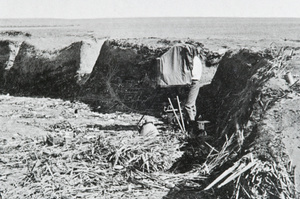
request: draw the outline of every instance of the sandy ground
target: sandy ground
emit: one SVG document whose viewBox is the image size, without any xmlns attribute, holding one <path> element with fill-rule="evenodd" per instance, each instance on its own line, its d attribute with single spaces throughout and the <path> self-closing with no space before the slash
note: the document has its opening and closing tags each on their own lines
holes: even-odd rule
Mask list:
<svg viewBox="0 0 300 199">
<path fill-rule="evenodd" d="M 133 113 L 131 114 L 118 113 L 108 114 L 104 114 L 92 112 L 86 104 L 76 102 L 64 101 L 59 99 L 43 98 L 17 97 L 6 95 L 0 95 L 0 100 L 1 104 L 0 109 L 0 121 L 1 125 L 0 136 L 3 139 L 9 139 L 15 136 L 43 136 L 47 135 L 47 128 L 52 125 L 65 121 L 77 127 L 92 125 L 110 126 L 121 125 L 125 126 L 136 125 L 141 117 L 141 115 Z"/>
<path fill-rule="evenodd" d="M 64 101 L 59 99 L 20 97 L 15 97 L 7 95 L 0 95 L 0 122 L 1 126 L 0 133 L 0 152 L 0 166 L 1 170 L 0 175 L 0 196 L 3 191 L 5 196 L 9 195 L 14 198 L 22 197 L 22 194 L 28 199 L 28 194 L 22 193 L 22 189 L 16 189 L 15 184 L 23 181 L 26 176 L 27 170 L 26 165 L 18 166 L 8 166 L 9 162 L 7 158 L 11 156 L 14 150 L 7 150 L 17 143 L 24 143 L 23 139 L 34 138 L 38 140 L 45 140 L 47 135 L 51 133 L 51 128 L 58 124 L 60 125 L 67 124 L 77 129 L 84 129 L 94 134 L 107 133 L 121 133 L 138 134 L 137 124 L 143 115 L 133 113 L 127 114 L 118 112 L 111 114 L 104 114 L 92 112 L 86 104 L 76 102 Z M 142 189 L 137 192 L 117 192 L 105 198 L 161 198 L 168 193 L 168 189 L 158 189 L 154 190 Z M 155 118 L 151 116 L 146 116 L 156 123 L 162 123 Z M 77 196 L 76 198 L 90 198 L 93 193 L 87 194 L 86 197 Z M 11 193 L 11 189 L 16 191 L 19 193 Z M 47 149 L 43 146 L 43 150 Z M 18 151 L 20 155 L 23 153 Z"/>
</svg>

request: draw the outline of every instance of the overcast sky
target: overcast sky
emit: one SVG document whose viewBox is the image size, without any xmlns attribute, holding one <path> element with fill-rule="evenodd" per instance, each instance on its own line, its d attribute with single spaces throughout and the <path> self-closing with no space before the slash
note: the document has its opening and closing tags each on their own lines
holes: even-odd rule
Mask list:
<svg viewBox="0 0 300 199">
<path fill-rule="evenodd" d="M 300 0 L 0 0 L 0 18 L 104 18 L 127 17 L 295 17 L 300 18 Z"/>
</svg>

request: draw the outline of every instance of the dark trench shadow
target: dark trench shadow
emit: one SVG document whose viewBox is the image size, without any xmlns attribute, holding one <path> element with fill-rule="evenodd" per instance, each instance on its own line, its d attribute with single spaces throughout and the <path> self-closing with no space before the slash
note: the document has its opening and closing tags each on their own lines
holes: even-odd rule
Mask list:
<svg viewBox="0 0 300 199">
<path fill-rule="evenodd" d="M 90 125 L 92 124 L 88 125 L 87 124 L 87 128 L 95 128 L 101 130 L 105 130 L 122 131 L 139 131 L 140 129 L 138 125 L 104 125 L 96 124 Z M 156 127 L 158 130 L 165 131 L 167 129 L 165 125 L 163 124 L 157 124 Z"/>
<path fill-rule="evenodd" d="M 138 126 L 136 125 L 104 125 L 95 124 L 91 125 L 87 125 L 87 128 L 96 128 L 100 130 L 106 130 L 123 131 L 134 131 L 138 130 Z"/>
<path fill-rule="evenodd" d="M 177 104 L 176 97 L 178 96 L 182 104 L 186 101 L 186 97 L 188 94 L 188 86 L 184 85 L 184 86 L 159 87 L 158 87 L 151 93 L 140 93 L 141 96 L 145 96 L 145 98 L 141 99 L 137 97 L 130 99 L 125 97 L 127 96 L 118 95 L 120 101 L 117 101 L 111 98 L 102 96 L 97 97 L 85 98 L 84 96 L 78 98 L 80 101 L 85 103 L 90 106 L 92 111 L 100 113 L 105 113 L 109 114 L 111 113 L 115 113 L 116 111 L 126 113 L 138 113 L 142 115 L 148 115 L 156 117 L 161 117 L 161 115 L 164 111 L 164 107 L 169 105 L 168 97 L 170 98 L 175 107 Z M 111 100 L 106 100 L 109 98 Z"/>
</svg>

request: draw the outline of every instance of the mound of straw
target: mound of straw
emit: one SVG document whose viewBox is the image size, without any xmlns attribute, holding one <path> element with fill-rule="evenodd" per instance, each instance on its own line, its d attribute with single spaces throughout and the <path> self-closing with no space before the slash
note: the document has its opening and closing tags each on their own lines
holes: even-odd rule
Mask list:
<svg viewBox="0 0 300 199">
<path fill-rule="evenodd" d="M 137 131 L 100 131 L 99 129 L 83 127 L 73 127 L 66 122 L 51 126 L 48 137 L 42 138 L 35 138 L 17 137 L 14 142 L 9 142 L 2 139 L 3 144 L 0 150 L 0 157 L 1 161 L 0 168 L 1 172 L 0 176 L 1 184 L 0 192 L 4 198 L 91 198 L 95 197 L 102 198 L 118 198 L 127 191 L 128 196 L 121 196 L 124 198 L 137 198 L 136 194 L 141 194 L 142 190 L 152 188 L 150 192 L 166 191 L 167 183 L 153 183 L 144 181 L 146 176 L 153 172 L 163 172 L 167 170 L 177 158 L 181 156 L 179 149 L 181 145 L 174 135 L 174 133 L 170 133 L 153 138 L 148 138 L 140 136 Z"/>
</svg>

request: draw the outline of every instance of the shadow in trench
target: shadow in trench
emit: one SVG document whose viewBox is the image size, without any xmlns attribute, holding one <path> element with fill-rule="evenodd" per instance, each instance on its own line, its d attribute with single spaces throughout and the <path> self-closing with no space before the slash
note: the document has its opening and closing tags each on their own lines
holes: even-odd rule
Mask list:
<svg viewBox="0 0 300 199">
<path fill-rule="evenodd" d="M 100 130 L 106 130 L 123 131 L 128 131 L 132 130 L 133 131 L 138 130 L 138 126 L 136 125 L 111 125 L 105 126 L 97 124 L 92 124 L 94 125 L 87 125 L 87 128 L 96 128 Z"/>
</svg>

